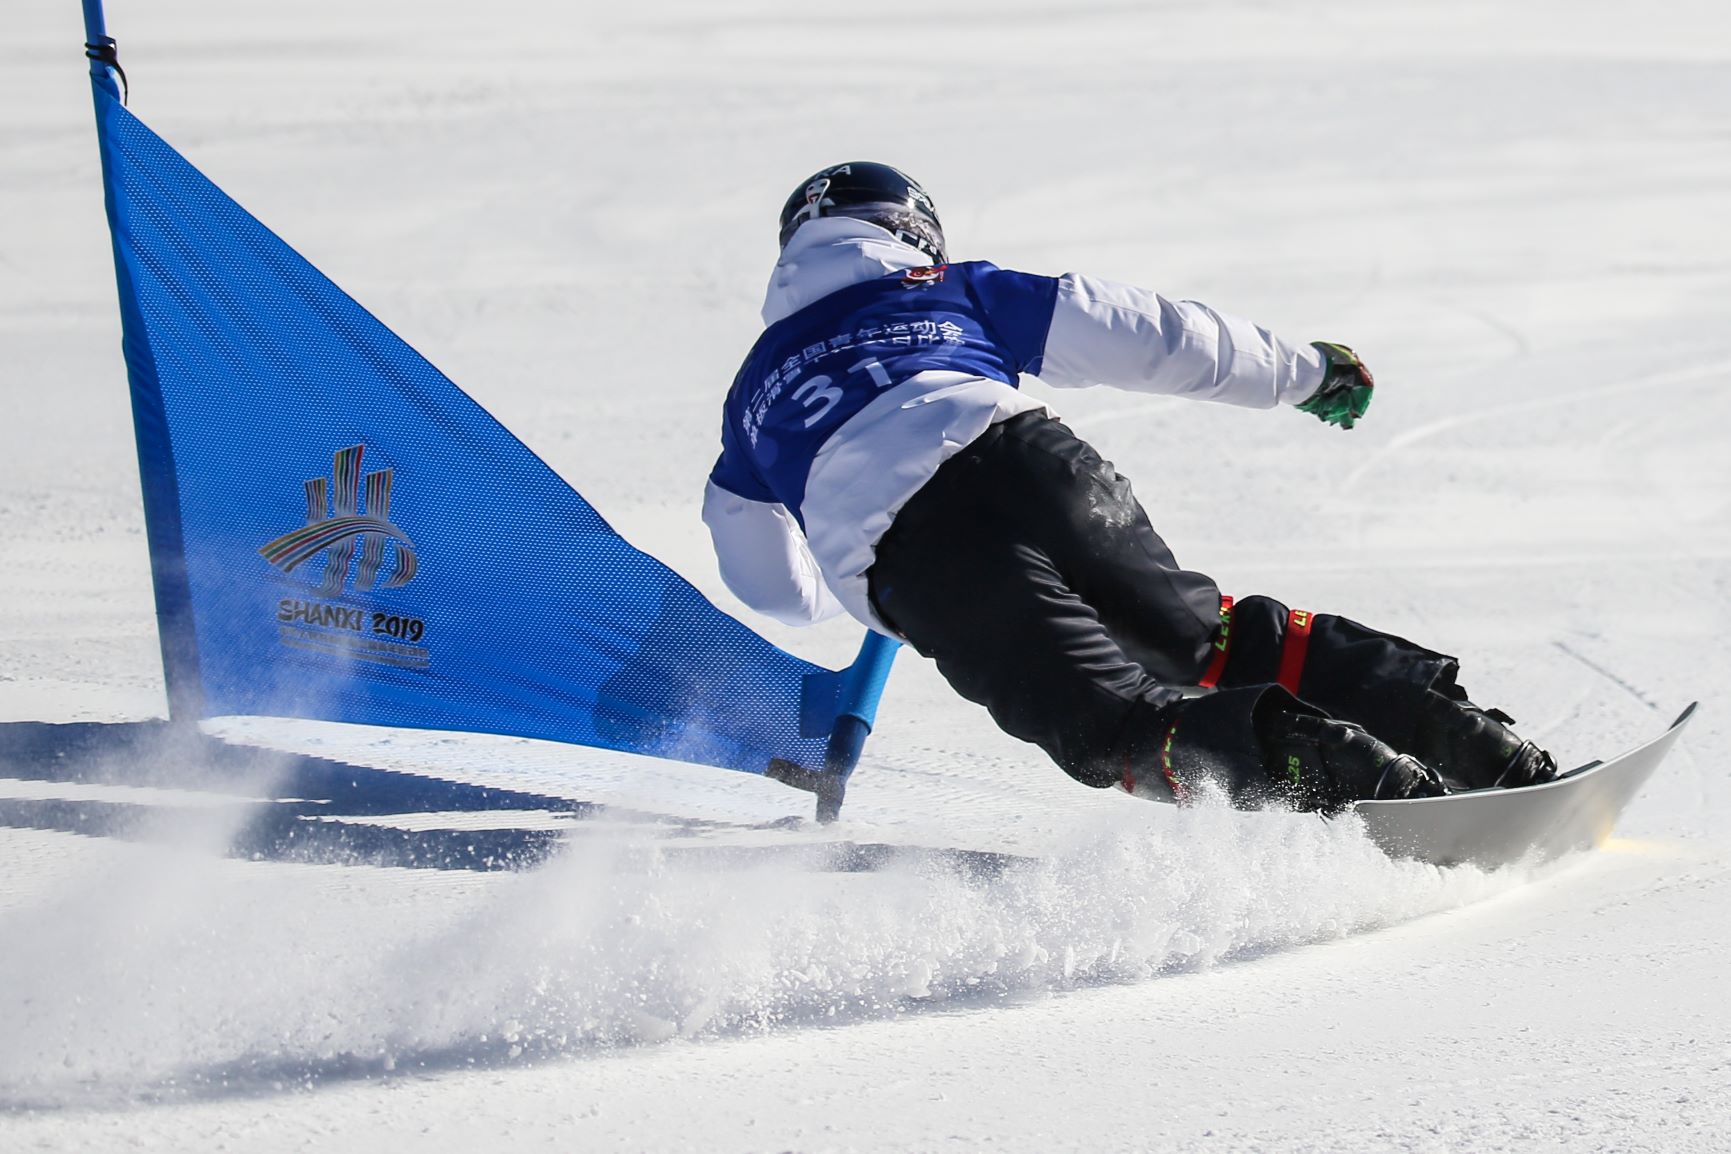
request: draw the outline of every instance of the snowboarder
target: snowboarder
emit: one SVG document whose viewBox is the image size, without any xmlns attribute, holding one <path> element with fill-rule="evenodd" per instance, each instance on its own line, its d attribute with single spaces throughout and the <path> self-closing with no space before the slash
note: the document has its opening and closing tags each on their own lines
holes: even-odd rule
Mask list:
<svg viewBox="0 0 1731 1154">
<path fill-rule="evenodd" d="M 1208 576 L 1180 568 L 1121 475 L 1016 383 L 1024 372 L 1058 388 L 1103 385 L 1265 409 L 1283 403 L 1350 430 L 1374 396 L 1372 374 L 1348 347 L 1323 341 L 1301 346 L 1204 305 L 1082 275 L 1037 276 L 978 261 L 950 264 L 935 205 L 918 183 L 885 164 L 858 162 L 823 169 L 793 191 L 780 215 L 780 252 L 762 312 L 767 328 L 746 358 L 724 403 L 721 453 L 703 503 L 725 584 L 749 607 L 789 624 L 813 623 L 843 610 L 927 655 L 961 696 L 984 705 L 1005 732 L 1039 745 L 1069 774 L 1087 784 L 1180 803 L 1212 780 L 1239 806 L 1276 802 L 1330 812 L 1358 799 L 1432 796 L 1451 790 L 1530 785 L 1556 776 L 1553 758 L 1506 727 L 1507 715 L 1473 706 L 1456 682 L 1457 660 L 1340 617 L 1291 609 L 1267 597 L 1224 598 Z"/>
</svg>

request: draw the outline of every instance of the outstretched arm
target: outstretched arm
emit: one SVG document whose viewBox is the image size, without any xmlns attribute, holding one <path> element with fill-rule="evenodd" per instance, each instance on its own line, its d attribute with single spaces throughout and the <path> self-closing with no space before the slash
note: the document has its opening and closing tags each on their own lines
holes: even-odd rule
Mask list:
<svg viewBox="0 0 1731 1154">
<path fill-rule="evenodd" d="M 843 608 L 828 588 L 797 521 L 784 505 L 742 498 L 710 480 L 706 487 L 702 517 L 711 534 L 723 582 L 739 599 L 754 610 L 788 625 L 807 625 L 839 614 Z"/>
<path fill-rule="evenodd" d="M 1369 402 L 1369 375 L 1344 346 L 1296 345 L 1251 322 L 1191 301 L 1172 301 L 1144 288 L 1069 273 L 1059 279 L 1039 377 L 1056 387 L 1086 387 L 1103 384 L 1131 390 L 1188 397 L 1255 408 L 1270 408 L 1281 403 L 1302 406 L 1322 418 L 1349 427 Z M 1335 397 L 1350 375 L 1363 391 L 1356 404 L 1314 404 L 1326 395 Z"/>
</svg>

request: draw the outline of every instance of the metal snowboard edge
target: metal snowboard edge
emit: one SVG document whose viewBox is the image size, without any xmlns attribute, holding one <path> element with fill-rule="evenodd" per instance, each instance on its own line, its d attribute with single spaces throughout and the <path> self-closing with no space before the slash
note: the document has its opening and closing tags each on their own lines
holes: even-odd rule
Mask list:
<svg viewBox="0 0 1731 1154">
<path fill-rule="evenodd" d="M 1474 864 L 1491 869 L 1529 858 L 1543 860 L 1599 846 L 1609 837 L 1621 812 L 1656 770 L 1698 708 L 1695 701 L 1659 736 L 1607 761 L 1591 762 L 1548 783 L 1511 790 L 1485 790 L 1427 799 L 1359 802 L 1352 807 L 1374 842 L 1391 857 L 1416 859 L 1438 865 Z"/>
</svg>

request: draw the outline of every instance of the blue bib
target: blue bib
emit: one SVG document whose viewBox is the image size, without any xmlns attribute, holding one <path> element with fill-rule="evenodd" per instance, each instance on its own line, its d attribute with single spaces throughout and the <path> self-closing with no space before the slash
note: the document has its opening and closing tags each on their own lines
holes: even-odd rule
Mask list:
<svg viewBox="0 0 1731 1154">
<path fill-rule="evenodd" d="M 1004 270 L 984 261 L 910 269 L 849 286 L 831 294 L 767 328 L 744 361 L 725 402 L 721 454 L 710 479 L 717 485 L 746 499 L 783 504 L 802 520 L 800 509 L 812 460 L 832 434 L 884 391 L 926 371 L 944 371 L 991 379 L 1015 387 L 1020 373 L 1038 374 L 1057 293 L 1057 279 Z"/>
</svg>

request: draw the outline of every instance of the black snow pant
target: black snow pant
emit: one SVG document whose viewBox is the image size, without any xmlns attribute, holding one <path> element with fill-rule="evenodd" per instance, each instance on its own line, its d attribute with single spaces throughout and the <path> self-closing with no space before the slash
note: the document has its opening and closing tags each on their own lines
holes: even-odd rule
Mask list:
<svg viewBox="0 0 1731 1154">
<path fill-rule="evenodd" d="M 1410 740 L 1424 691 L 1454 685 L 1455 659 L 1336 616 L 1295 611 L 1267 597 L 1225 600 L 1210 577 L 1180 568 L 1121 474 L 1059 421 L 1033 411 L 999 423 L 944 464 L 900 511 L 879 544 L 868 578 L 873 607 L 967 699 L 985 705 L 1003 731 L 1040 746 L 1062 769 L 1088 785 L 1171 789 L 1153 766 L 1174 705 L 1197 687 L 1233 690 L 1280 685 L 1331 716 L 1352 721 L 1400 750 Z M 1262 766 L 1247 710 L 1237 717 L 1241 747 Z M 1221 692 L 1216 699 L 1255 699 L 1256 694 Z"/>
</svg>

